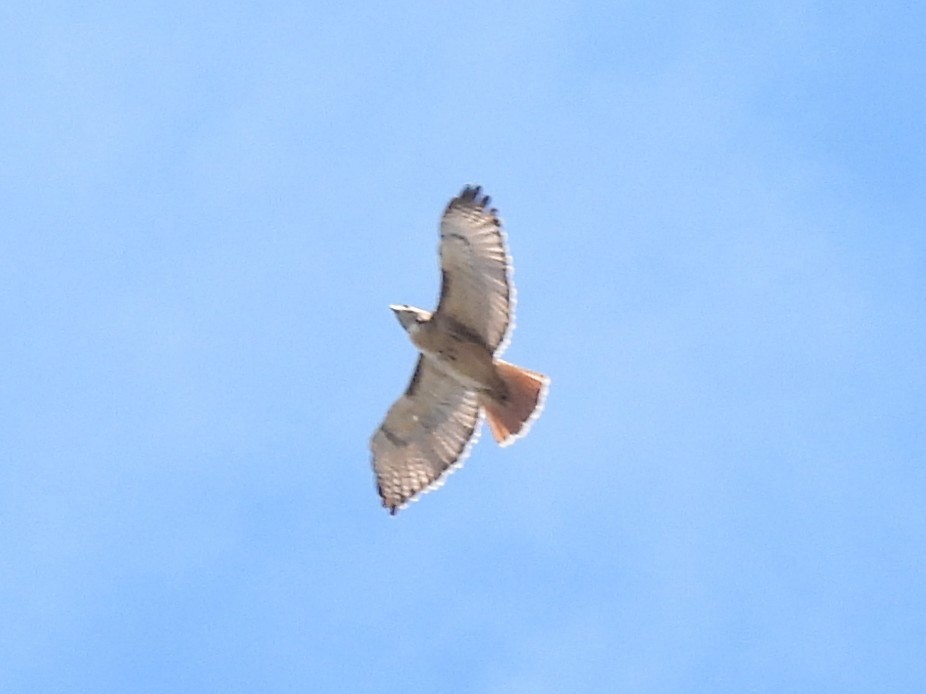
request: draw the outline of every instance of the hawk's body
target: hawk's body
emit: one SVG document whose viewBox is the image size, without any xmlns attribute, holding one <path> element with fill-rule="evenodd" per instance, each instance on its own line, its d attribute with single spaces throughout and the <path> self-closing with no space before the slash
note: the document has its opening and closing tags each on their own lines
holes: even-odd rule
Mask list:
<svg viewBox="0 0 926 694">
<path fill-rule="evenodd" d="M 498 215 L 479 188 L 468 187 L 448 205 L 441 223 L 441 246 L 442 288 L 438 306 L 433 314 L 407 306 L 391 306 L 421 355 L 413 378 L 405 394 L 392 406 L 370 442 L 382 502 L 392 513 L 419 494 L 437 486 L 453 466 L 461 463 L 475 436 L 481 414 L 485 412 L 495 439 L 504 446 L 526 432 L 531 420 L 539 414 L 548 381 L 546 377 L 496 359 L 506 345 L 513 321 L 513 287 L 510 280 L 511 268 Z"/>
<path fill-rule="evenodd" d="M 455 321 L 436 315 L 426 321 L 418 323 L 412 323 L 409 332 L 412 341 L 422 354 L 431 359 L 441 363 L 442 368 L 463 386 L 472 390 L 503 392 L 505 387 L 500 382 L 493 363 L 493 354 L 481 340 L 464 326 L 457 325 Z"/>
</svg>

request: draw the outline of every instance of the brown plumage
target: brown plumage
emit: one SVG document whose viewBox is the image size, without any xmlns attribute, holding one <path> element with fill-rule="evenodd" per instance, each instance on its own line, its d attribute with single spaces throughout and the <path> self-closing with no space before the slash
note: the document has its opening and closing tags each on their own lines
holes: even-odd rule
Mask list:
<svg viewBox="0 0 926 694">
<path fill-rule="evenodd" d="M 485 409 L 486 419 L 495 440 L 502 446 L 509 445 L 526 433 L 535 414 L 539 414 L 539 407 L 548 379 L 544 375 L 498 360 L 495 364 L 496 372 L 505 388 L 499 392 L 480 394 L 479 403 Z"/>
<path fill-rule="evenodd" d="M 510 279 L 511 265 L 497 211 L 489 207 L 490 199 L 477 187 L 468 187 L 448 205 L 441 222 L 440 252 L 442 276 L 441 296 L 434 314 L 402 304 L 391 307 L 420 353 L 415 374 L 405 394 L 394 404 L 370 441 L 378 489 L 384 505 L 393 513 L 421 493 L 439 486 L 449 471 L 461 464 L 477 435 L 479 416 L 484 413 L 496 441 L 504 447 L 525 434 L 542 409 L 549 378 L 497 359 L 507 345 L 513 325 L 514 289 Z"/>
</svg>

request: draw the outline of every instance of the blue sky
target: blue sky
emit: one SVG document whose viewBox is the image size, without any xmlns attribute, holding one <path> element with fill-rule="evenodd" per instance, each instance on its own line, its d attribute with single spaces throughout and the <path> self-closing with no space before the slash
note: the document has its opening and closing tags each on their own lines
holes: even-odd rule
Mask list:
<svg viewBox="0 0 926 694">
<path fill-rule="evenodd" d="M 48 3 L 8 3 L 0 12 L 0 317 L 0 606 L 0 688 L 5 692 L 649 692 L 922 692 L 926 686 L 926 114 L 926 12 L 918 3 L 506 3 L 235 3 Z M 411 374 L 415 354 L 387 304 L 434 305 L 438 284 L 436 224 L 443 205 L 469 181 L 491 193 L 508 228 L 520 301 L 510 360 L 552 375 L 549 405 L 529 437 L 502 451 L 486 437 L 444 487 L 391 519 L 379 506 L 369 465 L 368 438 Z"/>
</svg>

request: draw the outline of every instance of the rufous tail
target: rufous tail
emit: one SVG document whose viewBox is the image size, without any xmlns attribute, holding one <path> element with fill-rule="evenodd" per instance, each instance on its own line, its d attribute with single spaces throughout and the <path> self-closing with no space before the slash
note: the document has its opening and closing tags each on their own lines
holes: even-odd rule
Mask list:
<svg viewBox="0 0 926 694">
<path fill-rule="evenodd" d="M 505 386 L 505 398 L 499 398 L 487 395 L 481 397 L 481 403 L 486 413 L 486 419 L 495 439 L 501 446 L 505 446 L 527 433 L 530 424 L 541 412 L 549 380 L 547 376 L 500 360 L 495 362 L 497 372 Z"/>
</svg>

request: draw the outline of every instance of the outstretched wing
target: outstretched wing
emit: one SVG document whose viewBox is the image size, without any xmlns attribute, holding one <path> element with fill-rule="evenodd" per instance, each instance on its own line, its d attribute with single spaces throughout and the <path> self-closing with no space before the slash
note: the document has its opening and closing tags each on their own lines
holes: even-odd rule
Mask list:
<svg viewBox="0 0 926 694">
<path fill-rule="evenodd" d="M 421 357 L 407 392 L 393 404 L 382 424 L 371 439 L 372 462 L 383 504 L 393 514 L 418 494 L 439 487 L 445 476 L 456 466 L 462 464 L 469 447 L 475 440 L 474 434 L 480 418 L 479 407 L 475 394 L 465 389 L 441 371 L 427 358 Z"/>
<path fill-rule="evenodd" d="M 496 210 L 489 207 L 490 198 L 482 194 L 480 187 L 467 187 L 448 205 L 440 225 L 441 238 L 440 249 L 442 272 L 442 285 L 439 303 L 434 315 L 436 321 L 451 320 L 465 326 L 494 353 L 505 342 L 513 319 L 514 289 L 510 279 L 511 263 L 505 245 L 504 233 Z"/>
</svg>

